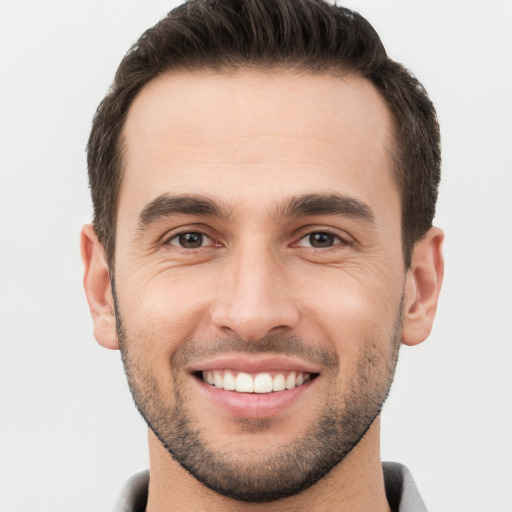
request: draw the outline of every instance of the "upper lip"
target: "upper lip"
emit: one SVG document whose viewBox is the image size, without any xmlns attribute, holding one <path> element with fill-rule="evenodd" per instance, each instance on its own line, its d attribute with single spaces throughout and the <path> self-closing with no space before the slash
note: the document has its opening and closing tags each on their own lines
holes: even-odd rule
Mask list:
<svg viewBox="0 0 512 512">
<path fill-rule="evenodd" d="M 214 358 L 190 367 L 189 369 L 190 373 L 211 370 L 234 370 L 249 373 L 260 373 L 268 371 L 277 371 L 281 370 L 288 371 L 297 371 L 307 373 L 320 373 L 320 369 L 319 365 L 294 359 L 286 356 L 267 355 L 263 356 L 247 355 L 228 355 Z"/>
</svg>

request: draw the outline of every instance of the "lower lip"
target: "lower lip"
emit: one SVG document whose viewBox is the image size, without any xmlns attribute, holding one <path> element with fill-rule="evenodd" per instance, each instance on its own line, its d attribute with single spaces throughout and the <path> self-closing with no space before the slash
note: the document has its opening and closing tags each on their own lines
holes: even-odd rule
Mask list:
<svg viewBox="0 0 512 512">
<path fill-rule="evenodd" d="M 298 400 L 310 387 L 315 380 L 311 380 L 304 384 L 291 390 L 286 390 L 268 393 L 241 393 L 234 391 L 229 391 L 209 385 L 201 381 L 194 377 L 202 389 L 212 401 L 223 408 L 236 417 L 252 419 L 270 418 L 279 414 Z"/>
</svg>

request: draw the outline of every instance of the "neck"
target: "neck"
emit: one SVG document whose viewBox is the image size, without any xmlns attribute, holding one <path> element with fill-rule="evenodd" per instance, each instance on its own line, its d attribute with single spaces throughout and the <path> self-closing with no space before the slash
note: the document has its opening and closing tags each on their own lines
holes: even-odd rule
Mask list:
<svg viewBox="0 0 512 512">
<path fill-rule="evenodd" d="M 207 488 L 176 463 L 150 429 L 149 434 L 150 468 L 150 479 L 147 512 L 157 512 L 209 510 L 222 510 L 228 512 L 252 512 L 260 511 L 277 512 L 321 510 L 336 510 L 342 512 L 391 512 L 386 498 L 380 456 L 380 418 L 377 418 L 360 442 L 345 459 L 321 480 L 311 487 L 297 495 L 267 503 L 246 503 L 227 498 Z"/>
</svg>

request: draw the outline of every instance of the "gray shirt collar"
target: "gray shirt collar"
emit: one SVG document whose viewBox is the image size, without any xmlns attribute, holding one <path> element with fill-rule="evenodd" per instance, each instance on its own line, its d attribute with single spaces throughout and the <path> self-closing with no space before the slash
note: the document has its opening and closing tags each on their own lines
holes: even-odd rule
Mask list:
<svg viewBox="0 0 512 512">
<path fill-rule="evenodd" d="M 419 493 L 411 474 L 407 468 L 401 464 L 390 462 L 383 462 L 383 468 L 387 498 L 393 512 L 427 512 L 425 505 Z M 144 512 L 147 500 L 149 480 L 149 471 L 144 471 L 131 477 L 125 485 L 112 512 Z"/>
</svg>

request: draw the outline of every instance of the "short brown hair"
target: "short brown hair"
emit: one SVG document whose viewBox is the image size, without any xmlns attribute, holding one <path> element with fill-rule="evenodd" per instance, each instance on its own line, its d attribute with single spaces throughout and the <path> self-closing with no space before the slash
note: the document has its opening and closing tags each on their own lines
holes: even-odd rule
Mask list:
<svg viewBox="0 0 512 512">
<path fill-rule="evenodd" d="M 190 0 L 172 11 L 153 27 L 146 31 L 130 49 L 119 66 L 112 87 L 96 111 L 87 148 L 89 179 L 94 209 L 94 226 L 112 269 L 115 250 L 116 213 L 122 173 L 121 135 L 128 111 L 135 97 L 150 80 L 169 70 L 189 71 L 204 69 L 218 70 L 244 68 L 272 69 L 285 67 L 312 73 L 355 73 L 371 81 L 381 94 L 394 118 L 395 140 L 394 165 L 393 172 L 401 194 L 402 218 L 402 241 L 405 267 L 409 267 L 414 245 L 432 225 L 440 180 L 440 134 L 435 110 L 422 85 L 408 70 L 388 57 L 379 36 L 367 20 L 357 13 L 321 0 Z"/>
</svg>

